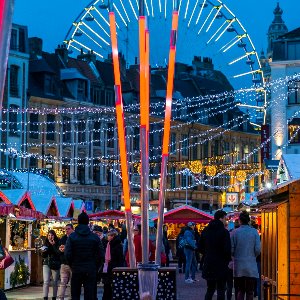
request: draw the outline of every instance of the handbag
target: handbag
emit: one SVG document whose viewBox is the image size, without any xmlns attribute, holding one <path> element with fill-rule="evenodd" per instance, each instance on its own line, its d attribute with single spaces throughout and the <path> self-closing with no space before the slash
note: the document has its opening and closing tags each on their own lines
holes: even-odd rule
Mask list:
<svg viewBox="0 0 300 300">
<path fill-rule="evenodd" d="M 8 250 L 5 249 L 5 254 L 6 254 L 4 258 L 0 261 L 0 269 L 2 270 L 7 268 L 14 263 L 14 260 L 8 251 Z"/>
</svg>

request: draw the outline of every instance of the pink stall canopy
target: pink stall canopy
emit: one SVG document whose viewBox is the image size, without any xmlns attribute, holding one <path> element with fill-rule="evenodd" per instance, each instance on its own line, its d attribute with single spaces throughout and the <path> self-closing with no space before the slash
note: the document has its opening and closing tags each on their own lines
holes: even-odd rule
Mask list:
<svg viewBox="0 0 300 300">
<path fill-rule="evenodd" d="M 106 211 L 90 214 L 89 213 L 89 218 L 93 220 L 107 219 L 110 220 L 125 220 L 125 212 L 116 210 L 106 210 Z M 134 215 L 133 214 L 133 219 L 140 219 L 140 216 Z"/>
<path fill-rule="evenodd" d="M 200 224 L 206 224 L 210 222 L 213 218 L 213 216 L 203 211 L 188 205 L 185 205 L 178 207 L 168 211 L 164 214 L 164 223 L 168 223 L 181 224 L 181 223 L 186 224 L 189 222 L 194 222 Z M 157 221 L 158 217 L 154 217 L 153 221 Z"/>
</svg>

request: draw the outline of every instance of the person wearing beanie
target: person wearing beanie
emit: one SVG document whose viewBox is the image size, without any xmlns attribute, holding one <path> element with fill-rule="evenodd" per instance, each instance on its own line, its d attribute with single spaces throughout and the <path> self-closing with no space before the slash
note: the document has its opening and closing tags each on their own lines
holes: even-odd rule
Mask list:
<svg viewBox="0 0 300 300">
<path fill-rule="evenodd" d="M 97 272 L 104 257 L 104 252 L 102 244 L 98 236 L 89 229 L 89 216 L 83 211 L 78 217 L 78 225 L 73 233 L 71 233 L 67 240 L 65 248 L 65 256 L 67 261 L 71 267 L 72 271 L 71 286 L 71 294 L 72 300 L 80 300 L 81 287 L 83 284 L 84 290 L 84 300 L 96 300 L 96 293 L 95 293 L 97 282 Z"/>
<path fill-rule="evenodd" d="M 222 210 L 217 210 L 213 219 L 202 232 L 199 244 L 200 252 L 204 256 L 202 276 L 207 282 L 207 289 L 205 297 L 205 300 L 211 300 L 216 290 L 217 290 L 217 299 L 221 300 L 225 300 L 226 282 L 228 271 L 228 265 L 231 259 L 231 244 L 229 231 L 225 228 L 226 218 L 226 212 Z"/>
</svg>

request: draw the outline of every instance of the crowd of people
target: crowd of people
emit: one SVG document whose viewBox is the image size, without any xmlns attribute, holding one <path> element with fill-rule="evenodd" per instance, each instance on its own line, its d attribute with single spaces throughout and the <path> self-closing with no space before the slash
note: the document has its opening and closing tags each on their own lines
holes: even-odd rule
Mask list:
<svg viewBox="0 0 300 300">
<path fill-rule="evenodd" d="M 218 300 L 231 300 L 234 287 L 235 300 L 242 300 L 246 296 L 247 300 L 253 299 L 256 290 L 260 299 L 258 282 L 259 272 L 260 239 L 257 229 L 250 225 L 250 218 L 248 212 L 241 212 L 233 230 L 228 231 L 226 227 L 226 212 L 219 210 L 215 214 L 213 219 L 199 234 L 194 222 L 188 222 L 186 227 L 182 228 L 176 239 L 176 256 L 178 260 L 179 273 L 183 273 L 187 284 L 197 282 L 196 275 L 197 271 L 202 271 L 202 277 L 207 281 L 207 288 L 204 300 L 211 300 L 216 290 Z M 102 281 L 104 287 L 102 300 L 111 300 L 113 296 L 112 283 L 112 270 L 116 267 L 129 266 L 129 257 L 126 226 L 116 228 L 110 223 L 108 228 L 95 225 L 91 227 L 89 223 L 89 216 L 83 211 L 78 217 L 78 224 L 74 230 L 73 224 L 67 224 L 65 228 L 66 234 L 59 240 L 54 230 L 49 231 L 44 245 L 41 249 L 43 260 L 43 288 L 44 300 L 48 300 L 50 279 L 52 276 L 53 288 L 52 299 L 65 300 L 66 288 L 70 282 L 72 300 L 80 300 L 82 286 L 84 287 L 84 300 L 97 300 L 97 282 Z M 164 224 L 161 257 L 161 266 L 169 266 L 171 253 L 171 249 L 168 238 L 168 227 Z M 141 225 L 136 225 L 134 229 L 134 235 L 133 239 L 136 263 L 142 262 L 142 248 Z M 155 261 L 156 227 L 151 227 L 149 231 L 149 261 Z"/>
<path fill-rule="evenodd" d="M 226 212 L 222 210 L 218 210 L 214 215 L 214 219 L 208 224 L 200 234 L 195 228 L 195 223 L 189 222 L 185 228 L 182 228 L 176 240 L 176 255 L 178 258 L 178 265 L 179 273 L 185 273 L 185 282 L 189 284 L 197 281 L 195 275 L 197 270 L 202 270 L 202 277 L 207 281 L 207 288 L 205 296 L 205 300 L 211 300 L 216 290 L 218 300 L 231 300 L 234 287 L 235 300 L 242 300 L 246 297 L 247 300 L 252 300 L 256 295 L 260 299 L 260 281 L 259 277 L 260 265 L 260 252 L 261 248 L 260 239 L 256 224 L 251 224 L 249 213 L 245 211 L 241 212 L 238 219 L 235 223 L 234 229 L 230 231 L 226 228 Z"/>
<path fill-rule="evenodd" d="M 127 237 L 127 233 L 125 225 L 115 228 L 113 224 L 103 227 L 96 225 L 91 227 L 89 223 L 89 216 L 83 211 L 78 217 L 78 224 L 74 230 L 73 224 L 67 224 L 65 227 L 66 234 L 59 240 L 54 230 L 49 231 L 44 245 L 41 249 L 41 254 L 43 258 L 43 294 L 44 300 L 48 300 L 50 281 L 51 277 L 53 287 L 52 300 L 61 300 L 65 299 L 67 285 L 70 283 L 71 287 L 71 296 L 72 300 L 76 300 L 80 299 L 82 285 L 84 289 L 84 300 L 97 300 L 97 283 L 101 281 L 104 286 L 102 300 L 111 300 L 113 296 L 112 285 L 112 270 L 116 267 L 120 267 L 129 266 L 129 258 Z M 134 246 L 136 263 L 142 262 L 141 224 L 134 226 Z M 161 260 L 162 266 L 169 266 L 169 259 L 170 247 L 167 235 L 167 227 L 164 227 L 163 236 L 163 243 L 161 255 Z M 149 231 L 149 261 L 155 261 L 156 231 L 156 227 L 151 227 Z"/>
</svg>

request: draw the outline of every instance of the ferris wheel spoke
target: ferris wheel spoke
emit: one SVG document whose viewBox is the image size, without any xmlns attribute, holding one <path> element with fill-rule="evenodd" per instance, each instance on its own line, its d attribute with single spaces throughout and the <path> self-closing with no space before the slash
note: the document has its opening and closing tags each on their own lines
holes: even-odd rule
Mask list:
<svg viewBox="0 0 300 300">
<path fill-rule="evenodd" d="M 78 29 L 86 36 L 94 43 L 101 48 L 103 48 L 101 44 L 100 44 L 93 38 L 88 34 L 80 27 Z"/>
<path fill-rule="evenodd" d="M 128 21 L 128 23 L 130 23 L 130 19 L 128 14 L 126 10 L 122 0 L 120 2 L 120 3 L 122 7 Z"/>
<path fill-rule="evenodd" d="M 183 0 L 180 0 L 178 12 L 180 14 L 182 3 Z"/>
<path fill-rule="evenodd" d="M 198 6 L 199 0 L 197 0 L 194 7 L 192 11 L 192 14 L 191 15 L 188 23 L 188 27 L 189 27 L 192 19 L 195 13 L 196 7 Z"/>
<path fill-rule="evenodd" d="M 185 11 L 184 18 L 185 20 L 187 18 L 188 10 L 190 2 L 190 0 L 187 0 L 187 3 Z"/>
<path fill-rule="evenodd" d="M 93 50 L 89 47 L 88 47 L 75 39 L 74 38 L 72 42 L 74 42 L 81 46 L 87 50 L 89 51 L 93 51 L 93 53 L 97 55 L 102 58 L 103 58 L 103 56 L 97 52 Z"/>
<path fill-rule="evenodd" d="M 113 3 L 113 6 L 116 11 L 127 28 L 127 24 L 125 20 L 117 7 L 115 3 Z"/>
<path fill-rule="evenodd" d="M 207 33 L 210 29 L 213 23 L 216 19 L 216 17 L 217 17 L 219 13 L 222 8 L 222 5 L 220 5 L 217 9 L 216 7 L 217 11 L 215 14 L 208 27 L 206 30 Z"/>
<path fill-rule="evenodd" d="M 165 20 L 167 17 L 167 0 L 165 0 L 164 11 L 165 9 Z"/>
<path fill-rule="evenodd" d="M 259 69 L 255 70 L 254 70 L 247 72 L 232 76 L 234 77 L 232 78 L 237 78 L 251 74 L 257 74 L 261 73 L 261 70 Z"/>
<path fill-rule="evenodd" d="M 204 7 L 206 6 L 206 1 L 208 0 L 203 0 L 203 3 L 202 3 L 200 11 L 196 21 L 196 25 L 197 25 L 201 16 L 203 12 Z"/>
<path fill-rule="evenodd" d="M 198 36 L 206 24 L 209 19 L 211 15 L 214 10 L 214 7 L 213 7 L 203 23 L 201 27 L 198 32 Z"/>
<path fill-rule="evenodd" d="M 209 44 L 214 38 L 222 29 L 227 23 L 227 21 L 226 19 L 223 23 L 211 37 L 206 43 L 207 44 Z"/>
<path fill-rule="evenodd" d="M 217 37 L 215 41 L 217 42 L 223 35 L 232 24 L 235 20 L 236 19 L 228 20 L 228 19 L 225 21 L 230 22 L 228 24 L 218 37 Z"/>
<path fill-rule="evenodd" d="M 131 0 L 128 0 L 128 1 L 133 12 L 136 19 L 137 21 L 138 19 L 138 17 L 136 12 L 134 8 Z M 139 6 L 137 2 L 138 11 L 139 10 Z"/>
<path fill-rule="evenodd" d="M 109 26 L 109 22 L 107 20 L 95 6 L 95 10 L 104 22 Z"/>
<path fill-rule="evenodd" d="M 94 19 L 94 21 L 108 37 L 110 37 L 109 33 L 107 31 L 100 23 L 97 19 Z"/>
<path fill-rule="evenodd" d="M 110 45 L 109 42 L 108 42 L 102 37 L 93 29 L 88 25 L 84 22 L 82 22 L 82 26 L 83 25 L 88 29 L 94 34 L 107 45 Z"/>
<path fill-rule="evenodd" d="M 241 39 L 246 37 L 247 35 L 248 34 L 244 34 L 236 36 L 236 40 L 225 48 L 223 51 L 224 53 L 226 52 L 241 40 Z"/>
<path fill-rule="evenodd" d="M 234 64 L 245 58 L 247 58 L 247 57 L 255 54 L 255 51 L 251 51 L 253 52 L 248 52 L 244 55 L 234 60 L 227 64 L 230 65 Z"/>
</svg>

